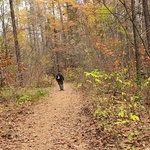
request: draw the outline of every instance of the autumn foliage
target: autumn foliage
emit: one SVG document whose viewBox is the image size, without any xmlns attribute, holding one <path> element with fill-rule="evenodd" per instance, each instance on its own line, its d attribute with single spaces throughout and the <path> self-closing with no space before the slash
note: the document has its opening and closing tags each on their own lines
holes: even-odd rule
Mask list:
<svg viewBox="0 0 150 150">
<path fill-rule="evenodd" d="M 0 88 L 3 90 L 12 86 L 15 88 L 20 86 L 19 83 L 21 79 L 22 87 L 46 87 L 52 84 L 51 79 L 60 69 L 64 73 L 66 80 L 73 82 L 81 89 L 88 93 L 92 92 L 92 96 L 99 100 L 96 104 L 97 106 L 94 116 L 101 121 L 100 126 L 101 128 L 105 127 L 108 132 L 113 134 L 112 138 L 117 137 L 117 142 L 127 137 L 129 143 L 128 148 L 134 150 L 141 138 L 135 138 L 139 135 L 142 136 L 142 132 L 136 131 L 131 132 L 127 131 L 128 135 L 124 134 L 127 125 L 131 125 L 133 130 L 137 122 L 142 126 L 146 121 L 140 122 L 146 113 L 148 107 L 149 109 L 150 90 L 150 48 L 149 44 L 150 30 L 149 10 L 150 6 L 148 0 L 146 6 L 144 2 L 132 0 L 133 1 L 123 0 L 98 1 L 96 0 L 65 0 L 49 0 L 45 1 L 41 0 L 27 0 L 13 1 L 14 13 L 15 14 L 16 36 L 18 39 L 18 49 L 16 52 L 16 47 L 14 43 L 15 39 L 13 27 L 13 20 L 10 20 L 11 11 L 7 1 L 0 1 L 2 28 L 0 27 L 1 32 L 0 37 Z M 118 130 L 113 132 L 116 127 Z M 122 150 L 125 147 L 121 145 Z M 18 52 L 21 55 L 18 57 Z M 123 125 L 125 128 L 121 129 Z M 147 136 L 145 133 L 143 136 Z"/>
</svg>

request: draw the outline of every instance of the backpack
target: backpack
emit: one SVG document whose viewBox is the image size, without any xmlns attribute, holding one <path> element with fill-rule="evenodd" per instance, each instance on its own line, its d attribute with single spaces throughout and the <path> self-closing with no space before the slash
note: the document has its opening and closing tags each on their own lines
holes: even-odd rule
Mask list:
<svg viewBox="0 0 150 150">
<path fill-rule="evenodd" d="M 60 76 L 58 74 L 57 79 L 60 80 Z"/>
</svg>

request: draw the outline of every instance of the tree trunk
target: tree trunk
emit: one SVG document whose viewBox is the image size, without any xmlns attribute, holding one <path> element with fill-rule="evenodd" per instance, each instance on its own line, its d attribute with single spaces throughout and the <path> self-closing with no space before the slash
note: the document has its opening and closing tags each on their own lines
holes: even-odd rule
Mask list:
<svg viewBox="0 0 150 150">
<path fill-rule="evenodd" d="M 135 9 L 136 11 L 135 6 L 135 0 L 131 0 L 131 4 L 132 16 L 132 21 L 133 29 L 134 43 L 135 53 L 136 67 L 136 73 L 137 85 L 140 89 L 141 84 L 140 77 L 140 57 L 138 43 L 138 38 L 137 34 L 136 25 L 135 26 L 136 22 L 136 14 Z"/>
<path fill-rule="evenodd" d="M 63 17 L 61 8 L 59 0 L 57 0 L 58 4 L 59 13 L 60 17 L 61 31 L 62 32 L 61 37 L 62 35 L 62 41 L 65 42 L 65 37 L 64 28 Z"/>
<path fill-rule="evenodd" d="M 54 25 L 53 28 L 53 35 L 54 33 L 53 39 L 54 37 L 53 44 L 53 49 L 55 53 L 55 58 L 54 62 L 55 70 L 56 72 L 60 71 L 59 60 L 59 55 L 57 47 L 58 48 L 57 46 L 57 41 L 56 43 L 57 39 L 56 41 L 57 38 L 56 33 L 57 35 L 57 31 L 55 25 L 56 27 L 55 22 L 56 24 L 55 15 L 55 5 L 53 0 L 52 2 L 52 6 L 53 20 Z"/>
<path fill-rule="evenodd" d="M 147 44 L 148 53 L 150 54 L 150 17 L 148 5 L 148 0 L 142 0 L 143 6 L 143 10 L 145 21 L 146 30 Z"/>
<path fill-rule="evenodd" d="M 5 15 L 4 10 L 5 12 L 4 0 L 2 3 L 2 13 L 1 11 L 2 15 L 2 24 L 3 34 L 3 38 L 5 50 L 6 57 L 8 55 L 8 51 L 7 40 L 6 33 L 5 20 Z"/>
<path fill-rule="evenodd" d="M 9 0 L 10 6 L 11 17 L 12 21 L 13 30 L 14 40 L 15 48 L 17 63 L 18 68 L 18 72 L 19 76 L 18 74 L 19 84 L 21 86 L 23 86 L 23 79 L 21 65 L 21 58 L 19 44 L 18 40 L 17 31 L 15 19 L 15 17 L 13 5 L 13 0 Z"/>
</svg>

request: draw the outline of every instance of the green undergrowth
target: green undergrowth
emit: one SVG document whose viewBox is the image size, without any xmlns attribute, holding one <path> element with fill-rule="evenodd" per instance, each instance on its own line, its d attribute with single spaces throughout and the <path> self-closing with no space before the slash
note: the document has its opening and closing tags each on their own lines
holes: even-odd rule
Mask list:
<svg viewBox="0 0 150 150">
<path fill-rule="evenodd" d="M 145 139 L 150 136 L 148 133 L 149 127 L 149 108 L 145 103 L 149 101 L 150 97 L 149 88 L 150 90 L 150 78 L 141 79 L 141 86 L 140 91 L 136 83 L 136 78 L 130 78 L 128 75 L 128 70 L 126 69 L 116 72 L 107 73 L 96 69 L 91 71 L 84 72 L 82 68 L 76 68 L 78 69 L 71 70 L 68 76 L 76 82 L 77 87 L 83 90 L 88 94 L 92 94 L 93 98 L 98 100 L 94 102 L 95 104 L 95 113 L 92 115 L 99 121 L 98 126 L 100 135 L 103 131 L 107 136 L 107 146 L 109 147 L 113 143 L 117 143 L 118 149 L 135 150 L 139 149 L 143 149 L 149 146 L 149 142 Z M 112 143 L 109 143 L 110 140 Z"/>
<path fill-rule="evenodd" d="M 23 95 L 22 92 L 20 93 L 18 98 L 16 100 L 16 104 L 21 104 L 27 101 L 31 101 L 34 102 L 39 100 L 44 97 L 48 96 L 50 91 L 50 88 L 37 88 L 35 89 L 27 90 Z"/>
<path fill-rule="evenodd" d="M 50 87 L 44 88 L 19 88 L 9 87 L 9 88 L 1 90 L 1 94 L 0 101 L 3 102 L 12 101 L 17 105 L 23 104 L 24 103 L 28 101 L 34 102 L 39 100 L 44 97 L 48 96 L 51 88 Z"/>
<path fill-rule="evenodd" d="M 18 105 L 22 104 L 28 101 L 33 102 L 37 101 L 44 97 L 48 96 L 49 93 L 53 84 L 52 82 L 53 78 L 52 76 L 47 76 L 49 77 L 44 77 L 39 79 L 36 83 L 29 85 L 23 88 L 19 87 L 15 87 L 14 85 L 6 85 L 5 87 L 1 87 L 0 90 L 0 102 L 10 102 L 10 101 Z"/>
</svg>

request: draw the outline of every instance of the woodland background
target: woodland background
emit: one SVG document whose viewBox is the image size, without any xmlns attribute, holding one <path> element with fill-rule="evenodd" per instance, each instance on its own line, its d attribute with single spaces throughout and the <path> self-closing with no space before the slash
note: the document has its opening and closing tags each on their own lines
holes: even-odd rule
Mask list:
<svg viewBox="0 0 150 150">
<path fill-rule="evenodd" d="M 46 88 L 52 86 L 52 80 L 58 70 L 62 71 L 67 81 L 74 82 L 77 87 L 92 95 L 99 101 L 96 103 L 97 109 L 93 115 L 104 122 L 99 126 L 110 130 L 117 125 L 123 126 L 132 122 L 140 122 L 142 117 L 148 117 L 149 112 L 150 86 L 150 4 L 148 0 L 59 0 L 0 0 L 0 20 L 1 21 L 0 30 L 0 102 L 12 100 L 18 104 L 35 99 L 45 94 Z M 140 135 L 141 131 L 129 133 L 127 137 L 131 142 L 135 139 L 136 134 Z M 148 128 L 143 129 L 143 126 L 141 125 L 142 130 L 141 139 L 146 136 Z M 27 92 L 36 88 L 39 89 L 33 94 Z M 111 128 L 109 125 L 109 120 L 111 123 Z M 134 149 L 135 146 L 130 146 Z"/>
</svg>

